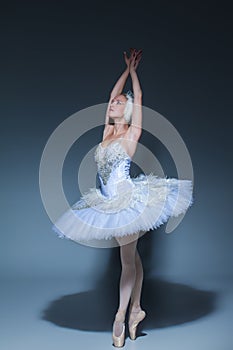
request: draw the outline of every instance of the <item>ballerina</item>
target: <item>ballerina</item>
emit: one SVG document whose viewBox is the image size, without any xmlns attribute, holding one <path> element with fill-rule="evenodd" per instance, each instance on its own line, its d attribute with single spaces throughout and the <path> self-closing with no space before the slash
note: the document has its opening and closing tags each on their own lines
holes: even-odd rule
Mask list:
<svg viewBox="0 0 233 350">
<path fill-rule="evenodd" d="M 130 338 L 135 341 L 138 324 L 146 317 L 146 313 L 141 307 L 141 294 L 143 282 L 143 265 L 137 247 L 138 240 L 145 232 L 155 229 L 168 220 L 172 216 L 177 216 L 186 211 L 193 204 L 192 189 L 192 181 L 173 178 L 160 178 L 156 175 L 148 175 L 141 174 L 135 178 L 129 176 L 130 164 L 136 150 L 142 131 L 142 91 L 136 70 L 142 57 L 142 50 L 130 49 L 130 57 L 124 52 L 126 67 L 111 91 L 105 118 L 105 124 L 102 141 L 96 148 L 95 157 L 100 183 L 100 189 L 92 188 L 66 212 L 61 216 L 53 226 L 53 230 L 62 238 L 66 238 L 78 242 L 87 242 L 93 239 L 101 240 L 112 239 L 116 240 L 120 249 L 121 266 L 122 266 L 119 289 L 119 303 L 113 324 L 113 330 L 112 337 L 114 346 L 123 347 L 125 340 L 125 321 L 126 313 L 129 307 L 129 314 L 128 323 Z M 131 76 L 133 92 L 122 93 L 129 74 Z M 79 218 L 78 225 L 75 217 Z M 109 123 L 111 118 L 114 123 Z"/>
</svg>

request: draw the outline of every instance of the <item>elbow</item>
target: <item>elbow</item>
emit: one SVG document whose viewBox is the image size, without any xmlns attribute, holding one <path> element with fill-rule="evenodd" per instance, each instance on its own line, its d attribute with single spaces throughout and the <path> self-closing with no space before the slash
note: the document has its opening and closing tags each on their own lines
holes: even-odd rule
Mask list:
<svg viewBox="0 0 233 350">
<path fill-rule="evenodd" d="M 134 132 L 134 136 L 135 140 L 139 140 L 139 138 L 140 138 L 142 133 L 142 129 L 141 126 L 137 126 L 133 129 L 135 129 Z"/>
<path fill-rule="evenodd" d="M 138 93 L 134 94 L 134 104 L 139 105 L 143 104 L 142 103 L 142 94 L 141 93 Z"/>
<path fill-rule="evenodd" d="M 134 98 L 142 99 L 142 94 L 143 96 L 142 91 L 140 88 L 139 90 L 135 91 L 134 92 Z"/>
</svg>

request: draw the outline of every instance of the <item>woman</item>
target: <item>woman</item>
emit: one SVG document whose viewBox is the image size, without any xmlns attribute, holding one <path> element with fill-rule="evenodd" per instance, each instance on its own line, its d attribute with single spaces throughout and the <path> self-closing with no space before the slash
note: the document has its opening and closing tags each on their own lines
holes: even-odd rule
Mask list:
<svg viewBox="0 0 233 350">
<path fill-rule="evenodd" d="M 141 307 L 141 294 L 143 279 L 143 267 L 137 248 L 138 238 L 148 230 L 156 228 L 167 221 L 170 216 L 177 216 L 186 211 L 193 202 L 192 191 L 192 182 L 188 180 L 161 178 L 155 175 L 148 176 L 141 174 L 135 178 L 129 176 L 130 163 L 135 152 L 142 129 L 142 91 L 136 71 L 142 56 L 142 50 L 131 49 L 130 58 L 124 53 L 126 68 L 116 83 L 111 93 L 106 113 L 105 124 L 102 141 L 96 149 L 95 156 L 101 187 L 100 189 L 92 188 L 77 202 L 54 224 L 53 229 L 62 238 L 67 238 L 77 242 L 115 238 L 120 248 L 121 263 L 122 267 L 119 290 L 119 304 L 113 325 L 113 342 L 115 347 L 123 347 L 125 338 L 125 320 L 126 312 L 129 305 L 129 317 L 128 322 L 130 338 L 136 340 L 136 332 L 138 324 L 145 318 L 146 314 Z M 130 73 L 134 93 L 122 93 L 127 78 Z M 111 118 L 114 124 L 109 124 Z M 75 218 L 79 218 L 78 224 Z"/>
</svg>

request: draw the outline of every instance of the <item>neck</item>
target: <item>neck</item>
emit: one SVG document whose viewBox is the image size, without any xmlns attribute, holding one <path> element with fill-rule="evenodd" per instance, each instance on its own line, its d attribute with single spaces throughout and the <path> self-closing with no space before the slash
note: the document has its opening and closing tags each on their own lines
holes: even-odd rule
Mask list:
<svg viewBox="0 0 233 350">
<path fill-rule="evenodd" d="M 117 136 L 126 132 L 128 128 L 128 125 L 127 124 L 119 123 L 115 123 L 114 126 L 114 130 L 113 132 L 114 136 Z"/>
</svg>

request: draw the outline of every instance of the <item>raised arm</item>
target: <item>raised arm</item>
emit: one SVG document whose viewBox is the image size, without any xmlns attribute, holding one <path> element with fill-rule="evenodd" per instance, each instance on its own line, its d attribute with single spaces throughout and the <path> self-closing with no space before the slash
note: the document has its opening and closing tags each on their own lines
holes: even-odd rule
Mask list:
<svg viewBox="0 0 233 350">
<path fill-rule="evenodd" d="M 105 126 L 109 124 L 109 110 L 111 102 L 111 101 L 115 96 L 120 95 L 124 87 L 129 74 L 129 65 L 127 65 L 125 69 L 117 81 L 112 90 L 110 94 L 110 98 L 109 100 L 107 109 L 105 119 Z"/>
<path fill-rule="evenodd" d="M 129 68 L 132 81 L 132 84 L 134 96 L 134 100 L 131 124 L 129 128 L 129 136 L 136 141 L 138 140 L 141 134 L 142 128 L 142 91 L 136 70 L 142 55 L 142 50 L 137 51 L 135 50 L 133 54 L 133 58 L 131 60 Z"/>
<path fill-rule="evenodd" d="M 131 47 L 130 52 L 130 56 L 128 59 L 126 52 L 124 52 L 124 59 L 126 64 L 126 68 L 125 69 L 118 79 L 113 88 L 110 94 L 110 96 L 106 112 L 105 119 L 105 126 L 103 134 L 103 139 L 110 133 L 112 132 L 113 127 L 114 126 L 109 124 L 109 111 L 111 103 L 111 100 L 116 96 L 122 93 L 124 87 L 127 79 L 130 72 L 130 68 L 129 68 L 131 60 L 132 60 L 134 50 Z"/>
</svg>

